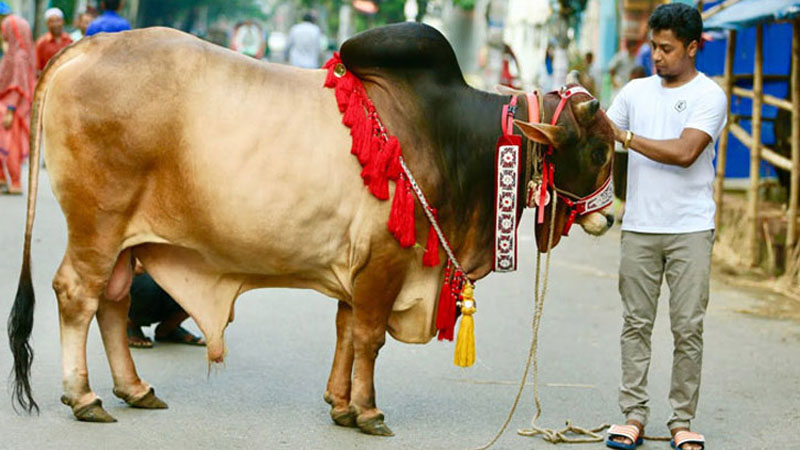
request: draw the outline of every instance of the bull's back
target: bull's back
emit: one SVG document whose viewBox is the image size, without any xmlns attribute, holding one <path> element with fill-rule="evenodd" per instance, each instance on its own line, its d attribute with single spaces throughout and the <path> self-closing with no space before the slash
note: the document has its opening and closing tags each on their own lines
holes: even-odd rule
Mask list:
<svg viewBox="0 0 800 450">
<path fill-rule="evenodd" d="M 105 212 L 129 219 L 125 246 L 148 242 L 166 242 L 199 250 L 227 269 L 286 273 L 318 270 L 351 262 L 354 235 L 367 236 L 386 214 L 372 214 L 364 210 L 387 208 L 372 199 L 361 184 L 358 163 L 349 153 L 350 137 L 342 125 L 332 92 L 322 86 L 325 73 L 260 63 L 170 29 L 148 29 L 112 35 L 99 35 L 75 46 L 73 57 L 53 74 L 45 105 L 46 158 L 54 189 L 71 228 L 87 225 L 79 207 L 90 199 Z"/>
</svg>

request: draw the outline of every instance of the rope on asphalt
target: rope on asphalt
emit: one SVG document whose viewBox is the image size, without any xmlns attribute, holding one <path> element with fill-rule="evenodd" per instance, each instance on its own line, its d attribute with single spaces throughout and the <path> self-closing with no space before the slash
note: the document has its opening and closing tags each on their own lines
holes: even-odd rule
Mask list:
<svg viewBox="0 0 800 450">
<path fill-rule="evenodd" d="M 554 231 L 557 196 L 553 195 L 552 199 L 550 227 L 548 231 L 547 252 L 543 278 L 540 291 L 541 253 L 537 251 L 535 275 L 535 303 L 534 317 L 532 323 L 532 336 L 528 356 L 518 390 L 506 419 L 494 437 L 486 444 L 473 450 L 485 450 L 493 446 L 506 430 L 515 412 L 528 377 L 529 369 L 533 366 L 533 384 L 536 413 L 532 419 L 530 428 L 518 429 L 517 434 L 524 436 L 534 436 L 541 435 L 544 440 L 553 444 L 562 443 L 591 443 L 603 441 L 603 436 L 599 433 L 608 428 L 610 424 L 605 424 L 589 429 L 573 425 L 571 420 L 566 420 L 565 427 L 559 430 L 550 429 L 538 426 L 535 422 L 542 416 L 542 410 L 538 387 L 539 383 L 538 374 L 538 334 L 543 312 L 543 308 L 548 286 L 550 261 Z M 644 438 L 650 440 L 669 440 L 669 437 L 653 437 L 645 436 Z M 578 435 L 586 437 L 573 437 L 568 434 Z"/>
</svg>

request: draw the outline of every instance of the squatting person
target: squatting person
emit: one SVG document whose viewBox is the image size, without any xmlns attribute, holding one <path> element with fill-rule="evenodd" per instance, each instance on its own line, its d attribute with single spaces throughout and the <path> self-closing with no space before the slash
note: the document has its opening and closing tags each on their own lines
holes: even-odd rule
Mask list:
<svg viewBox="0 0 800 450">
<path fill-rule="evenodd" d="M 621 340 L 622 376 L 618 402 L 627 424 L 613 426 L 606 441 L 607 447 L 632 449 L 639 444 L 649 417 L 647 381 L 651 355 L 651 337 L 662 279 L 666 277 L 670 292 L 669 309 L 674 348 L 669 398 L 672 414 L 667 423 L 672 435 L 673 446 L 683 450 L 704 449 L 704 436 L 688 431 L 697 407 L 701 377 L 703 321 L 709 297 L 709 273 L 714 232 L 713 169 L 714 145 L 726 122 L 727 100 L 722 88 L 695 68 L 695 59 L 701 38 L 702 20 L 697 9 L 684 4 L 673 3 L 659 6 L 648 20 L 650 42 L 656 75 L 628 82 L 615 99 L 607 114 L 615 124 L 615 139 L 630 149 L 628 170 L 627 201 L 622 227 L 619 287 L 623 309 Z"/>
</svg>

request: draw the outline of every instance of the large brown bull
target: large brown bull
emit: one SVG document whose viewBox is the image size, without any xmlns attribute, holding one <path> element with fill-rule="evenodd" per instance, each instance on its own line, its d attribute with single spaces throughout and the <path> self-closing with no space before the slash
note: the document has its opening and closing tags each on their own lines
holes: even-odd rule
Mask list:
<svg viewBox="0 0 800 450">
<path fill-rule="evenodd" d="M 56 57 L 44 72 L 35 94 L 30 185 L 22 274 L 9 324 L 10 343 L 15 357 L 15 399 L 28 411 L 36 407 L 28 380 L 32 355 L 29 345 L 34 299 L 30 273 L 30 247 L 38 181 L 40 128 L 44 136 L 44 156 L 56 197 L 66 218 L 68 233 L 67 251 L 53 281 L 60 317 L 64 393 L 62 399 L 80 421 L 113 421 L 87 380 L 86 343 L 90 321 L 97 319 L 113 377 L 115 395 L 135 407 L 166 408 L 137 373 L 126 342 L 125 328 L 134 257 L 189 312 L 207 338 L 209 361 L 221 361 L 225 353 L 223 333 L 233 314 L 234 299 L 247 290 L 264 287 L 310 288 L 338 300 L 336 351 L 325 395 L 336 423 L 380 435 L 392 434 L 376 406 L 373 383 L 374 363 L 387 331 L 400 341 L 422 343 L 434 336 L 434 314 L 444 266 L 421 267 L 419 249 L 401 248 L 385 227 L 391 203 L 377 200 L 362 184 L 359 162 L 350 154 L 351 138 L 344 125 L 332 90 L 323 88 L 327 72 L 260 63 L 174 30 L 158 28 L 87 38 Z M 400 139 L 407 164 L 439 214 L 440 223 L 469 279 L 477 280 L 491 272 L 493 245 L 493 161 L 502 107 L 510 97 L 474 91 L 465 84 L 449 43 L 437 31 L 422 25 L 404 24 L 368 31 L 344 43 L 341 54 L 345 65 L 362 79 L 388 130 Z M 571 98 L 556 125 L 522 125 L 533 140 L 555 146 L 556 185 L 581 196 L 596 190 L 609 176 L 612 153 L 610 129 L 595 100 L 580 94 Z M 581 217 L 578 221 L 598 234 L 609 227 L 605 217 L 596 213 Z M 550 118 L 560 100 L 557 93 L 544 97 L 544 116 Z M 424 236 L 429 224 L 417 207 L 417 236 Z M 527 120 L 526 98 L 520 95 L 517 119 Z M 561 228 L 567 220 L 566 209 L 558 207 L 554 223 Z M 540 245 L 548 229 L 545 225 L 537 230 Z"/>
</svg>

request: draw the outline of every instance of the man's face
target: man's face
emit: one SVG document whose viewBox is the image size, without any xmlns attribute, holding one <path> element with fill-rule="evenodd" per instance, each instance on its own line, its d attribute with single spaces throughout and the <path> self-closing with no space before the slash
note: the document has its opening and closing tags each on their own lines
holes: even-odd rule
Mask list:
<svg viewBox="0 0 800 450">
<path fill-rule="evenodd" d="M 53 16 L 48 18 L 46 22 L 47 27 L 51 34 L 56 35 L 56 36 L 61 34 L 63 30 L 64 21 L 61 17 Z"/>
<path fill-rule="evenodd" d="M 81 31 L 84 35 L 92 20 L 92 16 L 88 14 L 82 14 L 78 22 L 77 26 Z"/>
<path fill-rule="evenodd" d="M 693 41 L 687 46 L 680 40 L 676 36 L 672 30 L 656 30 L 651 32 L 651 38 L 650 43 L 652 52 L 652 59 L 655 66 L 656 72 L 660 77 L 668 79 L 677 77 L 689 70 L 694 65 L 694 58 L 697 52 L 697 41 Z"/>
</svg>

